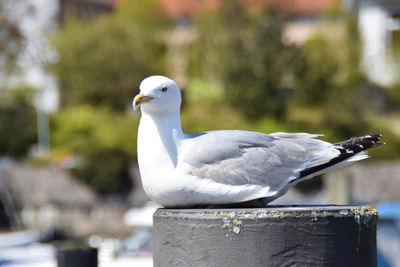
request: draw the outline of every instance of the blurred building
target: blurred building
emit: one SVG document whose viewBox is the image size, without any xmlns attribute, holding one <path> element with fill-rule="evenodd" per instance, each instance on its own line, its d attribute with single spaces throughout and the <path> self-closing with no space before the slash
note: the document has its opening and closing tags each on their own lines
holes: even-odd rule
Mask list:
<svg viewBox="0 0 400 267">
<path fill-rule="evenodd" d="M 96 17 L 102 14 L 111 12 L 116 6 L 119 0 L 59 0 L 59 13 L 60 21 L 61 23 L 66 15 L 72 15 L 82 19 L 91 19 Z"/>
<path fill-rule="evenodd" d="M 394 63 L 400 55 L 400 1 L 394 0 L 365 0 L 360 3 L 359 14 L 359 28 L 364 43 L 363 50 L 363 55 L 362 66 L 371 81 L 383 86 L 392 84 L 399 81 L 398 72 L 398 66 Z"/>
<path fill-rule="evenodd" d="M 319 14 L 328 8 L 340 5 L 341 0 L 321 0 L 317 1 L 311 0 L 288 0 L 284 1 L 276 0 L 241 0 L 240 2 L 244 7 L 257 8 L 261 8 L 270 7 L 275 9 L 284 16 L 289 16 L 312 15 Z M 175 19 L 179 19 L 187 17 L 191 18 L 196 15 L 205 10 L 216 9 L 221 5 L 222 1 L 220 0 L 188 0 L 184 1 L 178 0 L 161 0 L 162 5 L 166 13 L 171 17 Z"/>
<path fill-rule="evenodd" d="M 366 204 L 377 205 L 380 203 L 394 202 L 399 200 L 399 195 L 400 179 L 397 178 L 400 171 L 400 167 L 397 162 L 377 162 L 365 161 L 342 168 L 332 172 L 326 173 L 322 179 L 322 186 L 314 190 L 305 192 L 301 192 L 301 190 L 291 189 L 286 194 L 271 202 L 271 204 L 280 205 L 289 205 L 294 203 L 309 204 L 333 204 L 346 205 L 350 203 L 363 205 Z"/>
<path fill-rule="evenodd" d="M 276 0 L 241 0 L 240 2 L 244 7 L 259 8 L 272 7 L 282 14 L 286 16 L 313 15 L 318 15 L 319 14 L 328 8 L 341 5 L 342 0 L 321 0 L 317 1 L 311 0 L 288 0 L 284 1 Z M 80 18 L 93 18 L 104 13 L 111 12 L 118 4 L 121 0 L 59 0 L 60 12 L 61 16 L 67 14 L 71 14 Z M 184 18 L 191 18 L 206 10 L 213 10 L 217 8 L 222 4 L 223 0 L 160 0 L 163 8 L 167 15 L 172 18 L 178 20 Z"/>
<path fill-rule="evenodd" d="M 67 171 L 57 167 L 36 167 L 20 164 L 13 164 L 0 171 L 0 195 L 1 201 L 6 208 L 6 214 L 9 215 L 11 227 L 16 230 L 21 229 L 39 229 L 43 231 L 47 231 L 53 229 L 59 230 L 68 235 L 81 237 L 90 235 L 95 233 L 108 236 L 116 236 L 122 233 L 129 233 L 131 229 L 123 223 L 123 217 L 129 206 L 118 203 L 101 201 L 95 192 L 88 186 L 81 183 L 72 177 Z"/>
</svg>

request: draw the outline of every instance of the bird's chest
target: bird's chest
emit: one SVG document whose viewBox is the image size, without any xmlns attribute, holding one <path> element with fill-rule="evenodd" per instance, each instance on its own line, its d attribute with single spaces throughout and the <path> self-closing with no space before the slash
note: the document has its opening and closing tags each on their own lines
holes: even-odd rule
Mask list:
<svg viewBox="0 0 400 267">
<path fill-rule="evenodd" d="M 149 173 L 153 173 L 160 169 L 171 168 L 173 167 L 173 162 L 167 148 L 168 144 L 166 144 L 161 140 L 159 136 L 151 133 L 143 134 L 139 133 L 138 138 L 138 142 L 137 146 L 138 152 L 138 161 L 141 172 Z"/>
<path fill-rule="evenodd" d="M 177 155 L 176 146 L 172 137 L 168 133 L 160 134 L 157 129 L 150 124 L 142 123 L 139 127 L 137 149 L 138 147 L 138 161 L 142 182 L 144 187 L 156 187 L 154 186 L 163 182 L 160 181 L 165 181 L 166 177 L 170 177 L 176 167 Z"/>
</svg>

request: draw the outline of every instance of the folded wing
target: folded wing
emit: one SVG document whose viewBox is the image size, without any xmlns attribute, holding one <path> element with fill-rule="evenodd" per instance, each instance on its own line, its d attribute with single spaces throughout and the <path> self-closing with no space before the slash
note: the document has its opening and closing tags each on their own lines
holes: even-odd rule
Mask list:
<svg viewBox="0 0 400 267">
<path fill-rule="evenodd" d="M 229 130 L 207 132 L 190 138 L 186 144 L 185 152 L 182 159 L 189 167 L 186 172 L 199 178 L 210 179 L 219 183 L 233 185 L 247 185 L 245 184 L 268 186 L 274 191 L 278 191 L 291 182 L 301 177 L 301 172 L 315 166 L 328 163 L 334 158 L 340 156 L 340 151 L 332 144 L 313 138 L 319 135 L 311 135 L 302 133 L 294 134 L 279 133 L 268 135 L 256 132 Z"/>
</svg>

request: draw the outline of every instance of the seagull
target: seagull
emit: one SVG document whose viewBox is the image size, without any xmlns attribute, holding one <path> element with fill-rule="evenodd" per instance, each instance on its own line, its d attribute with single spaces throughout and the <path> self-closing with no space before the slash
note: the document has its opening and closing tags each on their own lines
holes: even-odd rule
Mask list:
<svg viewBox="0 0 400 267">
<path fill-rule="evenodd" d="M 294 185 L 309 178 L 369 157 L 364 150 L 384 144 L 379 142 L 381 135 L 379 134 L 356 137 L 334 144 L 317 139 L 318 134 L 280 132 L 267 134 L 252 131 L 236 130 L 221 130 L 192 134 L 183 133 L 180 117 L 181 99 L 180 87 L 173 80 L 163 76 L 155 75 L 145 79 L 139 84 L 140 93 L 133 99 L 133 109 L 141 108 L 141 116 L 138 131 L 137 146 L 139 170 L 144 190 L 152 200 L 165 207 L 207 207 L 233 205 L 265 205 L 284 194 Z"/>
</svg>

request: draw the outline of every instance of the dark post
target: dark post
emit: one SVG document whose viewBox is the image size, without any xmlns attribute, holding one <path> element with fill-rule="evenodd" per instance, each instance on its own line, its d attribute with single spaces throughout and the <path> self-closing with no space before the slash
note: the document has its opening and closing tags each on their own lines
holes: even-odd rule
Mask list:
<svg viewBox="0 0 400 267">
<path fill-rule="evenodd" d="M 62 249 L 58 250 L 57 255 L 57 261 L 58 267 L 98 267 L 98 252 L 96 248 L 77 248 L 75 249 Z"/>
<path fill-rule="evenodd" d="M 284 266 L 358 266 L 363 267 L 376 266 L 376 231 L 377 211 L 369 206 L 271 206 L 267 208 L 230 209 L 159 209 L 154 213 L 153 228 L 153 248 L 154 266 Z"/>
</svg>

